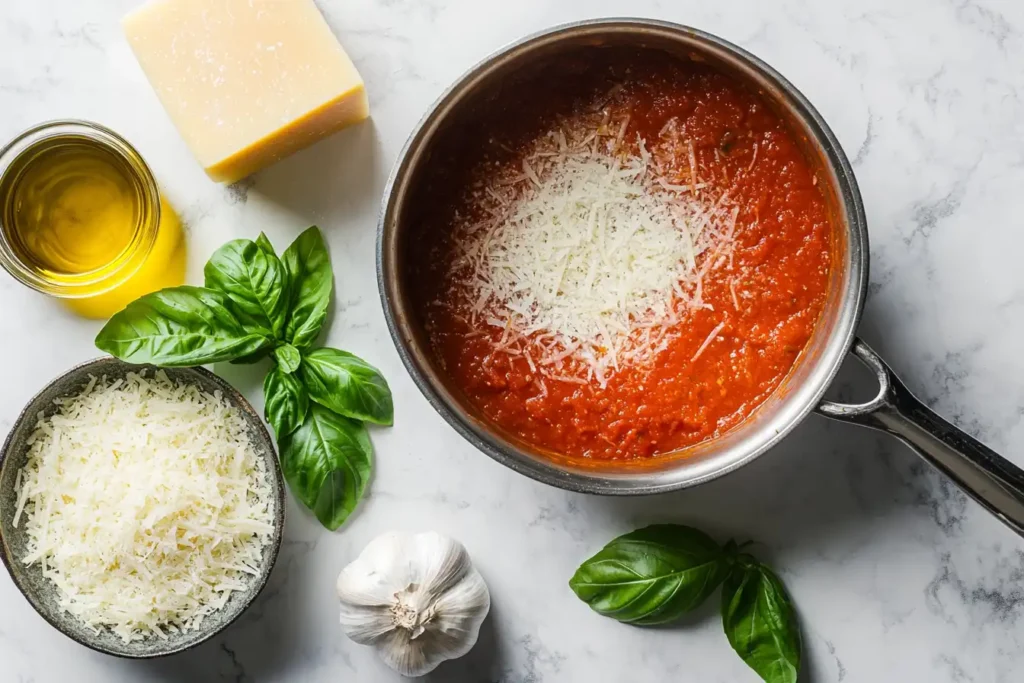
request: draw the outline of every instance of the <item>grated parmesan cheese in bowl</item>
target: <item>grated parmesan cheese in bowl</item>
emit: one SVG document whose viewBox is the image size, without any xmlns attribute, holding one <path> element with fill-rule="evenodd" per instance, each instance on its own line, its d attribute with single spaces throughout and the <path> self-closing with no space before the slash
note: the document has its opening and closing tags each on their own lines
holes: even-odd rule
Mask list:
<svg viewBox="0 0 1024 683">
<path fill-rule="evenodd" d="M 189 378 L 179 383 L 160 370 L 118 372 L 79 381 L 80 390 L 48 401 L 57 409 L 22 416 L 5 446 L 6 459 L 11 459 L 11 441 L 21 441 L 25 459 L 14 477 L 14 506 L 4 505 L 5 559 L 21 590 L 49 621 L 58 625 L 25 588 L 32 580 L 17 576 L 13 563 L 38 572 L 54 590 L 57 606 L 106 643 L 96 649 L 135 656 L 146 643 L 172 641 L 177 649 L 196 643 L 230 622 L 262 587 L 276 554 L 280 522 L 280 478 L 263 449 L 251 441 L 251 417 L 214 388 L 222 382 L 198 368 L 172 371 Z M 111 644 L 112 636 L 125 645 L 126 652 Z M 22 537 L 17 543 L 6 543 L 14 533 Z M 244 602 L 232 598 L 241 594 L 252 595 Z M 101 364 L 121 363 L 105 358 Z"/>
</svg>

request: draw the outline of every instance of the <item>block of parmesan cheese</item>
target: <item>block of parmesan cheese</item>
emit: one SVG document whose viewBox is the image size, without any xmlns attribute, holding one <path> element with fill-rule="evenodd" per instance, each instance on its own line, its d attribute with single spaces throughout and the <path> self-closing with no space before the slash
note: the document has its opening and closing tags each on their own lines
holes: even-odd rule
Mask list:
<svg viewBox="0 0 1024 683">
<path fill-rule="evenodd" d="M 368 118 L 368 103 L 361 76 L 311 0 L 153 0 L 124 18 L 123 25 L 128 42 L 177 129 L 210 177 L 226 184 L 240 179 L 340 129 Z"/>
</svg>

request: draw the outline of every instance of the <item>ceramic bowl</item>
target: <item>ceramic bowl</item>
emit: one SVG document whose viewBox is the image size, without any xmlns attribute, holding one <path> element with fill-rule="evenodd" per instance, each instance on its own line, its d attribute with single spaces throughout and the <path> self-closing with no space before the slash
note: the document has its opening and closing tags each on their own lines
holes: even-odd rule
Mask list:
<svg viewBox="0 0 1024 683">
<path fill-rule="evenodd" d="M 284 525 L 284 486 L 272 440 L 260 417 L 244 397 L 223 380 L 203 368 L 164 368 L 169 378 L 181 383 L 196 385 L 206 392 L 220 392 L 230 404 L 240 410 L 248 426 L 250 439 L 259 457 L 266 461 L 266 470 L 274 495 L 274 532 L 264 551 L 260 575 L 254 578 L 248 590 L 234 593 L 222 609 L 206 618 L 198 629 L 169 635 L 166 639 L 152 638 L 126 643 L 107 629 L 96 633 L 59 607 L 57 587 L 42 575 L 39 565 L 26 566 L 20 560 L 26 553 L 27 536 L 24 525 L 15 529 L 12 524 L 17 500 L 15 485 L 17 473 L 24 465 L 27 457 L 27 440 L 35 427 L 38 413 L 51 414 L 56 410 L 53 399 L 78 394 L 93 376 L 121 377 L 148 366 L 131 365 L 107 356 L 75 367 L 52 381 L 29 401 L 15 422 L 0 452 L 0 556 L 15 584 L 38 613 L 59 631 L 83 645 L 103 653 L 130 658 L 150 658 L 176 653 L 195 646 L 221 631 L 238 618 L 254 601 L 265 586 L 279 552 Z"/>
</svg>

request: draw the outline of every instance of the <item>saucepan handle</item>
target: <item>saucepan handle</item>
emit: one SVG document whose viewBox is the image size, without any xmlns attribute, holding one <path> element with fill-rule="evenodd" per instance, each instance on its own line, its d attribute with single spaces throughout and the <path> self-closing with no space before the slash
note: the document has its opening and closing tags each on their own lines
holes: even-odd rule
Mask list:
<svg viewBox="0 0 1024 683">
<path fill-rule="evenodd" d="M 855 405 L 824 401 L 816 408 L 820 413 L 830 418 L 862 425 L 890 433 L 908 445 L 919 455 L 951 479 L 967 494 L 982 505 L 1020 535 L 1024 536 L 1024 471 L 938 415 L 913 396 L 883 360 L 862 340 L 856 339 L 851 352 L 876 373 L 880 386 L 877 396 L 869 402 Z"/>
</svg>

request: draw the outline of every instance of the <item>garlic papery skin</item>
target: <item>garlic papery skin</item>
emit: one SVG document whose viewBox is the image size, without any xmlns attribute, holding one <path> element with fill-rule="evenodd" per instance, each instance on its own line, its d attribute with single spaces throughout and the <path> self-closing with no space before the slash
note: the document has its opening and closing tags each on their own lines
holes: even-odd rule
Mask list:
<svg viewBox="0 0 1024 683">
<path fill-rule="evenodd" d="M 473 566 L 467 551 L 458 541 L 434 532 L 414 534 L 390 531 L 371 541 L 356 560 L 343 569 L 338 578 L 337 590 L 341 605 L 340 621 L 347 636 L 357 643 L 374 647 L 385 663 L 397 672 L 410 677 L 421 676 L 435 669 L 441 662 L 466 655 L 477 641 L 480 627 L 490 608 L 490 595 L 483 578 Z"/>
</svg>

